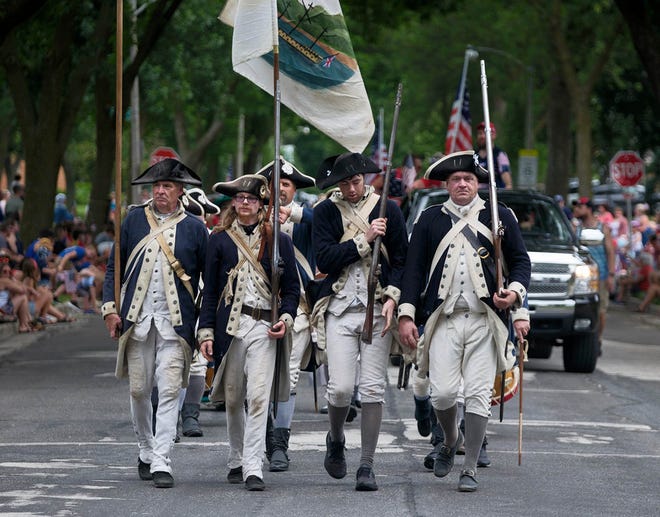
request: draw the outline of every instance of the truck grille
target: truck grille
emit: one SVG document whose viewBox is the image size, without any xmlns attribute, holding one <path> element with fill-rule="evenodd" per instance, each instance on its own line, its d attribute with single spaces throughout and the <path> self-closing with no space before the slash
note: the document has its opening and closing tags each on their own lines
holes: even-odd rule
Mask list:
<svg viewBox="0 0 660 517">
<path fill-rule="evenodd" d="M 565 264 L 539 263 L 532 263 L 532 272 L 530 284 L 528 291 L 531 298 L 536 296 L 541 297 L 560 298 L 568 296 L 568 291 L 571 274 L 569 266 Z"/>
<path fill-rule="evenodd" d="M 564 264 L 538 263 L 532 263 L 532 273 L 543 274 L 553 274 L 566 275 L 570 276 L 570 269 L 568 265 Z"/>
</svg>

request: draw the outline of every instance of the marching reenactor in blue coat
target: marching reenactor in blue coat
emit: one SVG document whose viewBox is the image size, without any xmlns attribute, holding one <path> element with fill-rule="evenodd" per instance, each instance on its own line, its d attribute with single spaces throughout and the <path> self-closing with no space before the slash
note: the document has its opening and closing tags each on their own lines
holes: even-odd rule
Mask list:
<svg viewBox="0 0 660 517">
<path fill-rule="evenodd" d="M 346 153 L 325 160 L 318 171 L 316 182 L 321 190 L 336 184 L 339 188 L 330 192 L 328 198 L 314 208 L 313 237 L 315 256 L 319 272 L 327 274 L 320 288 L 319 298 L 314 307 L 312 321 L 316 326 L 319 346 L 326 349 L 329 375 L 327 394 L 330 430 L 326 438 L 327 450 L 324 465 L 330 476 L 339 479 L 346 475 L 344 425 L 354 391 L 358 361 L 360 365 L 358 388 L 361 399 L 361 438 L 362 454 L 356 476 L 356 491 L 377 491 L 373 464 L 381 423 L 388 361 L 393 338 L 390 329 L 394 325 L 395 309 L 398 302 L 407 247 L 405 224 L 401 211 L 394 201 L 386 200 L 386 217 L 379 218 L 380 197 L 370 185 L 365 185 L 364 175 L 381 172 L 376 164 L 358 153 Z M 380 256 L 380 272 L 375 292 L 375 304 L 373 314 L 373 338 L 370 344 L 363 342 L 362 335 L 368 298 L 367 284 L 373 252 L 372 247 L 378 236 L 382 237 Z"/>
<path fill-rule="evenodd" d="M 289 396 L 288 354 L 291 334 L 300 294 L 300 286 L 292 241 L 286 233 L 280 233 L 278 242 L 282 261 L 282 271 L 279 286 L 280 307 L 271 307 L 271 267 L 269 239 L 273 239 L 263 203 L 269 195 L 266 178 L 261 175 L 244 175 L 233 181 L 216 183 L 213 190 L 232 197 L 231 207 L 219 226 L 214 229 L 209 241 L 204 278 L 204 294 L 199 320 L 198 339 L 202 353 L 217 366 L 210 399 L 215 402 L 225 401 L 230 449 L 228 462 L 230 483 L 245 483 L 247 490 L 260 491 L 265 489 L 262 470 L 267 419 L 274 375 L 279 375 L 279 392 L 272 395 L 285 402 Z M 277 350 L 284 352 L 279 373 L 275 371 Z M 271 327 L 272 310 L 278 310 L 279 320 Z M 289 341 L 284 347 L 276 346 L 276 340 L 287 337 Z M 247 417 L 244 403 L 247 399 Z"/>
<path fill-rule="evenodd" d="M 111 337 L 119 340 L 116 376 L 129 378 L 131 415 L 139 446 L 138 470 L 141 480 L 153 480 L 156 487 L 169 488 L 174 484 L 170 454 L 175 438 L 179 411 L 178 399 L 181 388 L 187 385 L 195 342 L 196 300 L 200 274 L 204 268 L 208 233 L 203 222 L 185 211 L 179 199 L 183 194 L 183 184 L 201 185 L 201 180 L 194 172 L 177 160 L 167 159 L 155 164 L 134 180 L 132 184 L 153 184 L 153 199 L 130 210 L 122 224 L 120 236 L 120 264 L 115 263 L 114 249 L 110 254 L 104 282 L 102 314 Z M 155 436 L 152 425 L 153 411 L 151 397 L 153 387 L 158 388 L 159 402 L 157 410 Z M 121 277 L 121 303 L 118 315 L 114 289 L 115 273 Z"/>
<path fill-rule="evenodd" d="M 452 468 L 456 452 L 465 440 L 465 460 L 459 479 L 459 490 L 467 492 L 477 490 L 476 467 L 478 455 L 485 435 L 491 404 L 491 393 L 496 372 L 511 368 L 515 359 L 508 337 L 508 309 L 518 309 L 522 306 L 530 278 L 531 264 L 515 217 L 511 211 L 502 205 L 496 207 L 504 229 L 501 249 L 508 271 L 508 286 L 498 295 L 495 266 L 490 204 L 477 196 L 478 182 L 488 182 L 488 172 L 478 165 L 478 158 L 471 150 L 451 154 L 436 162 L 427 171 L 426 178 L 446 181 L 450 198 L 443 205 L 432 206 L 422 213 L 413 230 L 406 262 L 399 308 L 399 333 L 402 344 L 415 348 L 419 340 L 417 324 L 425 324 L 423 339 L 418 348 L 417 360 L 419 377 L 429 376 L 431 387 L 431 401 L 445 438 L 434 463 L 434 474 L 438 477 L 445 477 Z M 464 385 L 465 413 L 465 439 L 457 426 L 457 401 L 462 381 Z M 526 310 L 517 315 L 514 310 L 512 316 L 517 334 L 524 337 L 530 328 Z"/>
</svg>

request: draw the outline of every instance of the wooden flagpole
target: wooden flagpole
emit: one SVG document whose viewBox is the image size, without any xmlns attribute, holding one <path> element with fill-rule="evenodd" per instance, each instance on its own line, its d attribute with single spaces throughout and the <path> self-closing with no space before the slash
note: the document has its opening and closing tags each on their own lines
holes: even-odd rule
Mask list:
<svg viewBox="0 0 660 517">
<path fill-rule="evenodd" d="M 123 109 L 122 101 L 123 91 L 123 0 L 117 0 L 116 8 L 116 99 L 115 122 L 115 206 L 114 221 L 115 235 L 114 258 L 114 289 L 116 309 L 118 314 L 120 313 L 120 273 L 121 269 L 120 258 L 120 229 L 121 225 L 122 187 L 122 131 Z"/>
<path fill-rule="evenodd" d="M 271 326 L 275 325 L 279 319 L 278 303 L 279 299 L 279 280 L 281 271 L 279 243 L 280 227 L 279 219 L 280 197 L 280 118 L 281 106 L 279 68 L 279 43 L 276 0 L 271 0 L 271 15 L 273 39 L 273 55 L 274 59 L 273 70 L 274 124 L 274 152 L 273 171 L 271 175 L 272 185 L 271 195 L 273 211 L 272 216 L 273 224 L 271 256 Z M 279 373 L 282 366 L 282 339 L 277 339 L 274 380 L 273 417 L 277 418 L 279 390 Z"/>
</svg>

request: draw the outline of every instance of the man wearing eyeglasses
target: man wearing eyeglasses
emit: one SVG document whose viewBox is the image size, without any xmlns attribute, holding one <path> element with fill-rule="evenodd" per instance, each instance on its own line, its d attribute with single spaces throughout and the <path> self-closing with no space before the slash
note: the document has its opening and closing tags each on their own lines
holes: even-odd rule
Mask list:
<svg viewBox="0 0 660 517">
<path fill-rule="evenodd" d="M 122 224 L 120 236 L 120 263 L 116 264 L 114 248 L 110 254 L 104 281 L 102 315 L 111 337 L 119 340 L 116 376 L 129 378 L 131 415 L 139 446 L 138 473 L 141 480 L 152 480 L 156 488 L 171 488 L 174 484 L 170 454 L 175 439 L 179 410 L 179 391 L 187 386 L 195 341 L 194 331 L 196 322 L 195 300 L 206 253 L 208 233 L 203 222 L 185 211 L 179 198 L 183 193 L 184 184 L 201 185 L 201 180 L 194 172 L 177 160 L 166 159 L 150 167 L 131 183 L 153 185 L 153 199 L 130 210 Z M 122 279 L 121 307 L 117 307 L 114 285 L 115 273 Z M 155 433 L 152 425 L 153 410 L 151 398 L 153 386 L 158 390 Z"/>
<path fill-rule="evenodd" d="M 285 343 L 282 366 L 279 372 L 275 372 L 276 339 L 290 339 L 300 293 L 300 286 L 291 238 L 283 232 L 278 236 L 282 267 L 279 289 L 280 307 L 271 307 L 271 265 L 272 229 L 266 218 L 263 201 L 269 196 L 266 177 L 259 175 L 244 175 L 231 182 L 219 182 L 214 185 L 215 191 L 232 197 L 231 206 L 221 225 L 215 229 L 210 238 L 204 279 L 205 285 L 197 335 L 202 355 L 216 364 L 216 372 L 210 399 L 214 402 L 225 401 L 230 449 L 228 463 L 228 482 L 236 484 L 244 482 L 248 491 L 261 491 L 265 489 L 262 469 L 269 404 L 274 375 L 279 375 L 278 401 L 289 397 L 289 359 L 290 341 Z M 271 328 L 271 310 L 277 310 L 278 320 Z M 243 405 L 247 399 L 247 415 Z"/>
</svg>

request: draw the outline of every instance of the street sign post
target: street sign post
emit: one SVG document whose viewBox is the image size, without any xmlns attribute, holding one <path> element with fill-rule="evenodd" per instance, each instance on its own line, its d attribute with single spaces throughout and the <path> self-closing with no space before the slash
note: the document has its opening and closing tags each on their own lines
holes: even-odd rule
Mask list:
<svg viewBox="0 0 660 517">
<path fill-rule="evenodd" d="M 518 154 L 519 168 L 517 186 L 523 188 L 536 188 L 537 184 L 538 170 L 538 151 L 535 149 L 520 149 Z"/>
<path fill-rule="evenodd" d="M 161 146 L 156 148 L 150 155 L 150 166 L 151 166 L 165 159 L 169 158 L 173 158 L 180 161 L 181 159 L 176 151 L 170 147 Z"/>
<path fill-rule="evenodd" d="M 641 157 L 634 151 L 625 151 L 621 150 L 616 153 L 610 162 L 610 177 L 621 186 L 624 191 L 631 190 L 642 180 L 645 170 L 645 164 Z M 626 214 L 628 221 L 632 221 L 632 206 L 631 195 L 624 195 L 626 202 Z M 628 225 L 628 242 L 632 243 L 632 225 Z M 632 250 L 629 246 L 628 253 Z"/>
<path fill-rule="evenodd" d="M 618 151 L 609 163 L 610 177 L 622 187 L 632 187 L 638 184 L 643 178 L 645 170 L 645 164 L 641 157 L 634 151 Z"/>
</svg>

